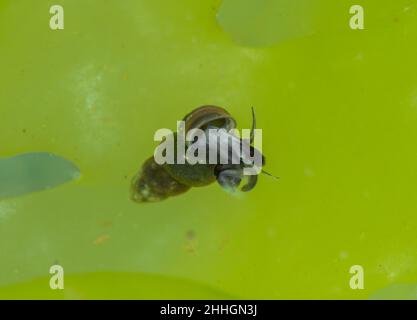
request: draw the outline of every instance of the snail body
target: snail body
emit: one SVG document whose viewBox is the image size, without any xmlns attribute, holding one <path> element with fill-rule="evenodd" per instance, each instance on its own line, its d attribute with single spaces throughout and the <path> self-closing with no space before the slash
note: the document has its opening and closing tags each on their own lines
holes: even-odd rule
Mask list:
<svg viewBox="0 0 417 320">
<path fill-rule="evenodd" d="M 140 170 L 133 179 L 131 188 L 132 200 L 140 203 L 147 202 L 156 202 L 161 201 L 169 197 L 176 196 L 186 192 L 191 188 L 207 186 L 216 181 L 225 189 L 233 191 L 238 187 L 243 177 L 243 166 L 241 163 L 237 164 L 220 164 L 200 163 L 192 164 L 188 163 L 158 164 L 152 156 L 142 166 Z M 185 134 L 194 129 L 207 130 L 211 128 L 224 129 L 228 132 L 237 126 L 236 120 L 223 108 L 209 105 L 200 107 L 185 116 L 183 120 L 185 125 Z M 257 175 L 249 177 L 248 182 L 242 189 L 242 191 L 250 191 L 256 184 Z M 174 146 L 177 146 L 178 133 L 173 133 Z M 186 144 L 186 148 L 190 145 Z"/>
<path fill-rule="evenodd" d="M 154 157 L 150 157 L 142 166 L 140 171 L 135 175 L 132 181 L 132 188 L 131 197 L 133 201 L 141 203 L 144 202 L 157 202 L 165 199 L 169 197 L 179 195 L 188 191 L 190 187 L 174 179 L 164 167 L 155 162 Z"/>
</svg>

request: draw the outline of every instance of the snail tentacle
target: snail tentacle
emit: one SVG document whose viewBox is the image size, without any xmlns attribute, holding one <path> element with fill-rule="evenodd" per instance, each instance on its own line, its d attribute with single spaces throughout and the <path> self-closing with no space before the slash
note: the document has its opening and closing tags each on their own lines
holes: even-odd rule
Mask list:
<svg viewBox="0 0 417 320">
<path fill-rule="evenodd" d="M 250 175 L 247 180 L 248 180 L 247 184 L 246 184 L 242 187 L 241 191 L 245 192 L 249 192 L 250 191 L 255 187 L 257 183 L 258 177 L 257 175 Z"/>
<path fill-rule="evenodd" d="M 256 122 L 256 118 L 255 114 L 254 107 L 252 107 L 252 126 L 250 138 L 250 144 L 251 146 L 254 142 L 255 136 Z"/>
</svg>

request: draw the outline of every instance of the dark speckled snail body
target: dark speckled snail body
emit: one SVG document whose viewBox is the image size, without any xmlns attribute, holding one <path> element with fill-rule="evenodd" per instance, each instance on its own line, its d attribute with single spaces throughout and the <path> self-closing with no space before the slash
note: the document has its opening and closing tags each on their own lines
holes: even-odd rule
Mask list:
<svg viewBox="0 0 417 320">
<path fill-rule="evenodd" d="M 235 190 L 239 185 L 242 179 L 242 165 L 234 165 L 198 164 L 192 165 L 187 163 L 183 164 L 168 164 L 160 165 L 156 163 L 152 156 L 143 164 L 141 169 L 134 177 L 132 183 L 132 199 L 137 202 L 141 203 L 146 202 L 155 202 L 163 200 L 169 197 L 181 194 L 193 187 L 200 187 L 209 185 L 217 180 L 222 187 L 229 190 Z M 236 128 L 236 121 L 225 109 L 215 106 L 203 106 L 196 109 L 184 117 L 185 127 L 185 133 L 192 129 L 222 128 L 229 130 Z M 255 187 L 257 176 L 250 176 L 247 184 L 242 189 L 242 191 L 248 191 Z M 174 137 L 176 146 L 177 135 L 175 132 Z"/>
</svg>

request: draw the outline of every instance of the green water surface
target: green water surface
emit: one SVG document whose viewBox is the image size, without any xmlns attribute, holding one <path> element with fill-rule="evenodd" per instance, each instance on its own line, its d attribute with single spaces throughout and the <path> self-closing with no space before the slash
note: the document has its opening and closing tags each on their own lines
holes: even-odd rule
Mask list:
<svg viewBox="0 0 417 320">
<path fill-rule="evenodd" d="M 363 299 L 393 295 L 409 296 L 417 281 L 417 0 L 301 1 L 294 7 L 294 1 L 208 0 L 108 0 L 0 0 L 0 159 L 10 158 L 20 154 L 46 152 L 62 157 L 80 169 L 80 178 L 48 190 L 0 199 L 0 298 L 236 298 L 279 299 L 300 298 Z M 267 159 L 267 170 L 280 177 L 279 181 L 262 176 L 256 189 L 241 198 L 232 197 L 214 184 L 156 204 L 138 205 L 129 199 L 130 180 L 154 149 L 153 133 L 160 128 L 176 128 L 176 121 L 196 107 L 206 104 L 221 105 L 234 115 L 240 127 L 251 128 L 250 107 L 255 105 L 259 128 L 263 129 L 263 150 Z M 65 291 L 56 293 L 49 289 L 49 267 L 57 262 L 65 268 Z M 349 29 L 349 7 L 359 1 L 365 8 L 365 31 Z M 55 3 L 65 7 L 65 30 L 52 31 L 49 27 L 49 7 Z M 351 290 L 349 267 L 360 264 L 365 270 L 365 290 Z"/>
</svg>

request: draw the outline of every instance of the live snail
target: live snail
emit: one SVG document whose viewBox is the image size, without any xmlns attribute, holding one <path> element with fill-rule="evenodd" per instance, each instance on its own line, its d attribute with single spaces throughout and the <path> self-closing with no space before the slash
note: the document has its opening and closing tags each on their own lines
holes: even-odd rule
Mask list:
<svg viewBox="0 0 417 320">
<path fill-rule="evenodd" d="M 240 158 L 238 163 L 233 163 L 229 162 L 225 164 L 196 163 L 192 165 L 188 163 L 182 164 L 170 164 L 166 163 L 162 165 L 158 164 L 152 155 L 143 165 L 140 170 L 133 178 L 131 188 L 131 194 L 132 200 L 140 203 L 149 202 L 158 202 L 170 197 L 176 196 L 186 192 L 193 187 L 200 187 L 209 185 L 217 181 L 222 188 L 231 192 L 236 192 L 239 188 L 243 180 L 247 182 L 239 189 L 243 192 L 247 192 L 253 189 L 257 183 L 257 174 L 247 175 L 244 174 L 244 169 L 248 167 L 247 162 Z M 213 128 L 224 129 L 228 132 L 237 126 L 236 120 L 224 109 L 220 107 L 207 105 L 197 108 L 183 118 L 186 133 L 193 129 L 207 130 L 209 128 Z M 253 146 L 256 123 L 254 111 L 252 107 L 252 113 L 253 119 L 249 145 L 251 153 L 259 153 L 262 160 L 262 167 L 265 163 L 265 157 L 257 150 Z M 241 144 L 244 140 L 231 135 L 232 139 L 239 139 Z M 176 132 L 173 139 L 177 139 Z M 271 175 L 262 170 L 260 172 Z"/>
</svg>

